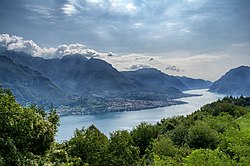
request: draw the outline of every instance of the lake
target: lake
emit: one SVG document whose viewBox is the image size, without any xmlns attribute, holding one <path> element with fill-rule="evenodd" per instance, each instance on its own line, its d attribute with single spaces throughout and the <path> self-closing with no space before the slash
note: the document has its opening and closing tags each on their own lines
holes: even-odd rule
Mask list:
<svg viewBox="0 0 250 166">
<path fill-rule="evenodd" d="M 61 117 L 60 120 L 60 124 L 56 139 L 59 143 L 64 140 L 69 140 L 73 135 L 73 133 L 76 128 L 80 129 L 84 126 L 87 127 L 93 124 L 101 131 L 108 136 L 110 132 L 123 129 L 130 130 L 137 125 L 143 121 L 154 124 L 164 118 L 180 115 L 186 115 L 190 114 L 198 109 L 205 104 L 215 101 L 220 98 L 222 98 L 225 96 L 220 94 L 209 92 L 205 89 L 198 90 L 194 90 L 186 91 L 183 93 L 194 94 L 201 94 L 202 96 L 187 97 L 178 99 L 182 101 L 187 102 L 187 104 L 177 105 L 152 109 L 143 110 L 126 112 L 118 112 L 106 113 L 95 115 L 76 115 Z"/>
</svg>

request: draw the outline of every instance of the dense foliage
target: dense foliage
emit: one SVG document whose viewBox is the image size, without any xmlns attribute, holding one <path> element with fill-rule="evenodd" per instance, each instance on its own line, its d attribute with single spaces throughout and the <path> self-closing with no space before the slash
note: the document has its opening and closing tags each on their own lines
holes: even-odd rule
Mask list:
<svg viewBox="0 0 250 166">
<path fill-rule="evenodd" d="M 163 119 L 154 125 L 143 122 L 130 132 L 125 130 L 111 132 L 109 138 L 102 133 L 93 125 L 87 128 L 77 129 L 74 135 L 70 140 L 59 144 L 54 139 L 59 120 L 55 110 L 51 109 L 49 114 L 45 113 L 44 109 L 35 106 L 29 107 L 24 107 L 18 104 L 10 91 L 6 90 L 0 89 L 0 165 L 63 165 L 67 166 L 98 165 L 122 166 L 145 165 L 157 166 L 170 165 L 198 166 L 203 165 L 250 165 L 250 98 L 239 97 L 239 98 L 227 97 L 223 99 L 204 106 L 199 110 L 185 117 L 181 116 Z"/>
</svg>

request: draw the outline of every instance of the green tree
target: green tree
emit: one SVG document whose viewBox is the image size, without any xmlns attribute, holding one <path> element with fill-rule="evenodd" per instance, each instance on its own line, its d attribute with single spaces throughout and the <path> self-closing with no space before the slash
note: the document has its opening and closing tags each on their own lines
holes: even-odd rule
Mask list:
<svg viewBox="0 0 250 166">
<path fill-rule="evenodd" d="M 133 140 L 134 145 L 140 148 L 140 154 L 142 155 L 146 154 L 145 153 L 146 148 L 150 145 L 151 141 L 153 141 L 153 139 L 157 137 L 158 133 L 158 132 L 155 126 L 152 125 L 145 122 L 143 122 L 137 126 L 131 131 L 131 135 Z"/>
<path fill-rule="evenodd" d="M 173 157 L 178 153 L 178 149 L 174 144 L 174 143 L 170 138 L 163 136 L 160 137 L 154 140 L 154 142 L 152 144 L 152 152 L 157 155 L 160 156 L 166 156 Z"/>
<path fill-rule="evenodd" d="M 148 165 L 152 166 L 150 165 L 155 166 L 168 166 L 179 165 L 177 162 L 170 157 L 161 156 L 155 155 L 153 155 L 153 163 Z"/>
<path fill-rule="evenodd" d="M 185 121 L 185 117 L 183 116 L 174 116 L 176 117 L 166 118 L 162 119 L 161 121 L 157 123 L 157 126 L 159 129 L 160 134 L 164 134 L 174 129 L 181 123 L 183 122 L 184 119 Z"/>
<path fill-rule="evenodd" d="M 179 146 L 183 146 L 186 142 L 188 134 L 188 130 L 189 126 L 188 125 L 184 125 L 184 123 L 179 124 L 174 130 L 173 130 L 168 133 L 169 137 L 172 139 L 175 144 Z"/>
<path fill-rule="evenodd" d="M 57 115 L 53 115 L 56 120 L 52 122 L 48 120 L 52 116 L 44 116 L 41 114 L 37 113 L 37 109 L 33 106 L 29 108 L 23 107 L 15 101 L 14 97 L 9 90 L 1 89 L 0 87 L 0 154 L 8 166 L 9 165 L 20 165 L 25 159 L 29 154 L 40 155 L 44 155 L 48 149 L 49 150 L 51 146 L 54 141 L 54 136 L 56 132 L 58 123 L 58 119 Z"/>
<path fill-rule="evenodd" d="M 131 136 L 129 132 L 125 130 L 121 130 L 123 131 L 116 131 L 110 134 L 110 140 L 109 147 L 107 153 L 107 157 L 105 162 L 104 165 L 117 166 L 117 165 L 122 166 L 130 166 L 137 165 L 137 164 L 139 160 L 139 149 L 140 148 L 133 146 L 133 141 Z"/>
<path fill-rule="evenodd" d="M 212 104 L 208 104 L 202 107 L 201 110 L 202 112 L 206 112 L 214 116 L 218 116 L 219 115 L 223 112 L 227 113 L 236 118 L 237 118 L 247 113 L 247 112 L 246 108 L 239 106 L 235 105 L 234 102 L 235 101 L 236 103 L 237 99 L 232 99 L 232 101 L 227 101 L 229 100 L 225 99 L 224 100 L 211 103 Z"/>
<path fill-rule="evenodd" d="M 215 149 L 217 145 L 218 139 L 218 133 L 207 124 L 201 121 L 197 121 L 194 125 L 189 128 L 188 131 L 187 142 L 191 149 L 192 148 L 196 148 L 194 149 L 202 148 L 206 148 Z"/>
<path fill-rule="evenodd" d="M 74 137 L 70 139 L 67 146 L 68 146 L 67 150 L 69 154 L 69 155 L 73 156 L 80 157 L 84 163 L 87 163 L 91 165 L 102 165 L 102 161 L 106 150 L 108 145 L 108 138 L 102 133 L 93 125 L 92 124 L 89 128 L 85 129 L 84 128 L 80 130 L 77 129 L 74 134 Z"/>
<path fill-rule="evenodd" d="M 231 159 L 224 153 L 218 149 L 213 150 L 209 149 L 198 149 L 196 150 L 195 150 L 189 155 L 185 158 L 184 159 L 184 166 L 211 166 L 209 165 L 218 166 L 232 166 L 237 165 L 235 161 Z"/>
</svg>

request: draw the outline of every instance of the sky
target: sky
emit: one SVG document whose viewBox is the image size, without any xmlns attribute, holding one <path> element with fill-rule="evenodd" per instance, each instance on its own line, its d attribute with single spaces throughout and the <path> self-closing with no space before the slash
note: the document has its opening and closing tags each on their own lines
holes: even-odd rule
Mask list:
<svg viewBox="0 0 250 166">
<path fill-rule="evenodd" d="M 242 65 L 246 65 L 250 66 L 250 0 L 34 0 L 0 0 L 0 45 L 14 50 L 23 51 L 34 56 L 40 56 L 46 58 L 59 58 L 68 54 L 78 53 L 86 55 L 88 57 L 94 57 L 102 59 L 110 63 L 119 70 L 134 70 L 142 68 L 153 67 L 172 75 L 185 75 L 190 77 L 207 79 L 212 81 L 216 80 L 227 71 L 232 68 Z"/>
</svg>

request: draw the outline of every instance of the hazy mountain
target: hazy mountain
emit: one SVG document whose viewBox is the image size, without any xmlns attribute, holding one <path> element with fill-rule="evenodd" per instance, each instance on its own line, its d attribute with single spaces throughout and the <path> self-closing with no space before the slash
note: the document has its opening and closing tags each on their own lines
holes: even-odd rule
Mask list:
<svg viewBox="0 0 250 166">
<path fill-rule="evenodd" d="M 33 57 L 29 55 L 22 52 L 6 51 L 1 54 L 7 56 L 17 64 L 29 67 L 40 72 L 49 79 L 60 88 L 63 89 L 72 94 L 83 96 L 88 95 L 94 95 L 94 94 L 107 96 L 117 95 L 121 95 L 126 93 L 130 91 L 134 91 L 135 88 L 131 80 L 126 77 L 106 62 L 102 60 L 93 58 L 88 59 L 82 55 L 77 54 L 73 55 L 67 55 L 60 59 L 59 58 L 51 59 L 45 59 L 37 57 Z"/>
<path fill-rule="evenodd" d="M 55 106 L 62 104 L 61 114 L 65 115 L 72 114 L 89 114 L 109 111 L 134 110 L 167 106 L 179 103 L 171 99 L 190 95 L 181 93 L 181 91 L 189 89 L 179 78 L 165 74 L 156 69 L 150 68 L 133 71 L 119 72 L 110 64 L 102 60 L 93 58 L 88 59 L 83 55 L 76 54 L 64 56 L 63 58 L 45 59 L 38 57 L 33 57 L 25 53 L 5 50 L 0 55 L 3 55 L 1 61 L 1 69 L 0 76 L 2 87 L 11 88 L 20 103 L 26 104 L 30 102 L 34 102 L 47 105 L 53 102 Z M 73 108 L 68 110 L 68 107 Z M 71 98 L 68 97 L 70 94 Z"/>
<path fill-rule="evenodd" d="M 33 70 L 25 66 L 18 65 L 16 64 L 8 58 L 4 56 L 0 56 L 0 84 L 2 87 L 11 89 L 18 101 L 24 104 L 31 103 L 42 104 L 46 104 L 47 106 L 53 104 L 53 105 L 57 105 L 65 101 L 67 97 L 66 98 L 66 93 L 61 90 L 56 86 L 47 78 L 43 76 L 40 72 Z"/>
<path fill-rule="evenodd" d="M 197 79 L 191 78 L 185 76 L 181 77 L 177 76 L 177 78 L 183 82 L 188 88 L 189 89 L 204 89 L 209 88 L 212 84 L 212 82 L 201 79 Z"/>
<path fill-rule="evenodd" d="M 44 61 L 38 68 L 39 71 L 49 78 L 54 82 L 61 88 L 65 89 L 70 92 L 79 95 L 88 95 L 97 94 L 106 96 L 107 95 L 113 95 L 126 93 L 131 90 L 135 89 L 131 81 L 127 78 L 105 61 L 98 59 L 93 59 L 95 58 L 88 59 L 83 56 L 77 55 L 70 55 L 64 57 L 61 59 L 49 59 Z"/>
<path fill-rule="evenodd" d="M 26 66 L 32 69 L 36 69 L 37 67 L 38 66 L 44 62 L 46 60 L 40 57 L 34 57 L 23 52 L 21 52 L 10 50 L 6 50 L 1 52 L 0 51 L 0 55 L 5 56 L 7 57 L 15 63 L 19 65 Z"/>
<path fill-rule="evenodd" d="M 213 83 L 214 84 L 210 87 L 209 91 L 220 93 L 228 95 L 239 95 L 250 96 L 250 67 L 246 66 L 240 66 L 229 71 L 219 79 Z"/>
<path fill-rule="evenodd" d="M 129 71 L 119 72 L 109 64 L 103 60 L 92 58 L 88 59 L 83 55 L 77 54 L 64 56 L 63 58 L 48 59 L 44 59 L 40 57 L 34 57 L 23 52 L 10 51 L 6 50 L 1 54 L 6 56 L 12 60 L 15 63 L 19 65 L 27 66 L 32 69 L 39 71 L 43 75 L 51 80 L 55 85 L 71 94 L 82 96 L 97 95 L 105 96 L 120 95 L 137 91 L 150 91 L 159 93 L 163 93 L 171 95 L 180 94 L 180 91 L 191 89 L 206 88 L 210 85 L 210 82 L 197 79 L 193 79 L 185 77 L 177 77 L 168 75 L 156 69 L 150 68 L 141 69 L 136 71 Z"/>
<path fill-rule="evenodd" d="M 127 77 L 130 78 L 137 87 L 138 88 L 145 91 L 152 91 L 160 93 L 168 93 L 170 94 L 181 93 L 180 91 L 189 89 L 180 81 L 180 80 L 173 76 L 170 76 L 156 69 L 152 68 L 143 68 L 145 69 L 141 69 L 134 71 L 123 71 L 122 74 L 123 74 Z"/>
</svg>

